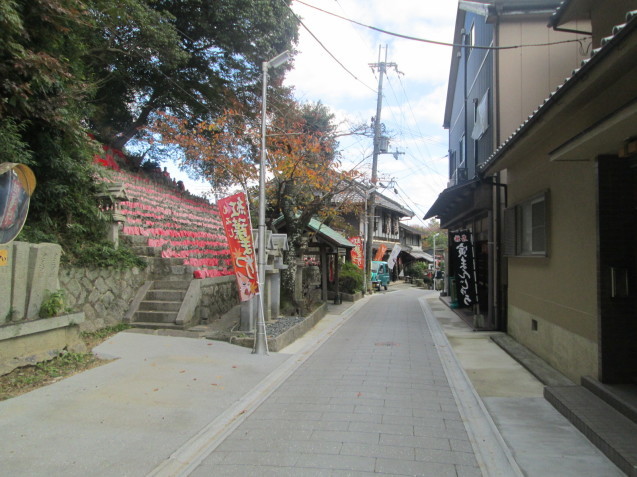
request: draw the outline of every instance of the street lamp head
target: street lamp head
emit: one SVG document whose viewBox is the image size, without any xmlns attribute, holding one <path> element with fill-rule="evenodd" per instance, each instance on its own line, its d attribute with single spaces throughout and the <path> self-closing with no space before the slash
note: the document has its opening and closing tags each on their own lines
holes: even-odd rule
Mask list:
<svg viewBox="0 0 637 477">
<path fill-rule="evenodd" d="M 275 68 L 280 66 L 289 60 L 291 56 L 289 50 L 285 50 L 285 51 L 276 56 L 267 62 L 267 67 L 270 68 Z"/>
</svg>

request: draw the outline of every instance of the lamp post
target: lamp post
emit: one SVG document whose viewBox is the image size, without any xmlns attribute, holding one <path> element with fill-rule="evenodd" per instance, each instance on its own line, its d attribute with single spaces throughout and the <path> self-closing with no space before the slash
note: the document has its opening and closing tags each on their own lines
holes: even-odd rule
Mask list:
<svg viewBox="0 0 637 477">
<path fill-rule="evenodd" d="M 437 233 L 433 235 L 433 263 L 434 267 L 433 280 L 433 284 L 434 290 L 437 290 L 436 285 L 436 271 L 437 273 L 436 266 L 436 237 L 440 234 L 438 233 Z"/>
<path fill-rule="evenodd" d="M 268 61 L 262 63 L 263 80 L 262 95 L 261 138 L 261 150 L 259 180 L 259 211 L 258 234 L 258 260 L 259 298 L 259 311 L 257 321 L 256 339 L 253 351 L 254 354 L 268 354 L 266 334 L 265 335 L 264 303 L 265 283 L 266 254 L 265 249 L 266 245 L 265 241 L 266 231 L 265 217 L 266 197 L 265 193 L 266 157 L 266 109 L 268 72 L 269 68 L 275 68 L 285 63 L 290 57 L 290 52 L 286 50 Z"/>
</svg>

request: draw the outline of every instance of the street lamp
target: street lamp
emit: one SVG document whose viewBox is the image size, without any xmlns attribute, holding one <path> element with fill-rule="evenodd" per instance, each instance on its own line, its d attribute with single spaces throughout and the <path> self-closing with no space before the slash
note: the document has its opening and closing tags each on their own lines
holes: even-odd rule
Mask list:
<svg viewBox="0 0 637 477">
<path fill-rule="evenodd" d="M 261 132 L 261 151 L 259 181 L 259 211 L 258 234 L 258 267 L 259 289 L 260 300 L 259 301 L 259 312 L 257 322 L 256 338 L 253 353 L 256 354 L 268 354 L 267 341 L 265 332 L 264 303 L 265 281 L 266 257 L 265 249 L 266 245 L 265 240 L 266 235 L 265 214 L 266 201 L 265 188 L 266 183 L 265 179 L 266 171 L 266 109 L 268 69 L 282 66 L 290 57 L 290 52 L 286 50 L 268 61 L 262 63 L 263 80 L 262 99 Z"/>
</svg>

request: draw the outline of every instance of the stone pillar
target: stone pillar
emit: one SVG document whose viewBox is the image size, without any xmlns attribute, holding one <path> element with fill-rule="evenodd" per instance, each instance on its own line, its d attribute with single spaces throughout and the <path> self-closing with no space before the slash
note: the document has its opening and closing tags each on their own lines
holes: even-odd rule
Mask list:
<svg viewBox="0 0 637 477">
<path fill-rule="evenodd" d="M 272 311 L 272 278 L 274 274 L 278 275 L 278 271 L 271 268 L 269 265 L 266 269 L 265 285 L 264 296 L 264 319 L 267 323 L 278 317 L 278 315 L 273 316 Z"/>
<path fill-rule="evenodd" d="M 11 305 L 15 313 L 13 319 L 16 320 L 23 320 L 26 316 L 27 302 L 29 259 L 30 244 L 25 242 L 13 242 L 13 253 L 12 276 L 13 286 L 11 298 Z"/>
<path fill-rule="evenodd" d="M 255 327 L 256 320 L 256 316 L 258 309 L 258 303 L 259 297 L 255 295 L 253 298 L 247 301 L 241 302 L 240 309 L 240 323 L 239 330 L 242 331 L 248 331 L 246 332 L 254 331 Z"/>
<path fill-rule="evenodd" d="M 20 286 L 20 280 L 25 279 L 29 281 L 31 285 L 28 294 L 27 319 L 38 318 L 40 308 L 47 291 L 56 291 L 59 287 L 59 281 L 58 277 L 59 269 L 59 263 L 61 255 L 61 246 L 52 243 L 31 245 L 29 257 L 28 277 L 14 277 L 15 281 L 13 286 Z"/>
<path fill-rule="evenodd" d="M 12 280 L 13 248 L 11 243 L 3 245 L 0 245 L 0 324 L 10 321 L 10 311 L 12 311 Z"/>
<path fill-rule="evenodd" d="M 280 306 L 281 302 L 280 298 L 281 282 L 281 276 L 279 270 L 273 270 L 271 274 L 268 276 L 269 280 L 269 313 L 271 319 L 277 319 L 280 314 Z"/>
<path fill-rule="evenodd" d="M 305 261 L 297 259 L 296 268 L 296 273 L 294 291 L 294 298 L 297 303 L 303 303 L 304 299 L 303 298 L 303 273 L 305 266 Z"/>
</svg>

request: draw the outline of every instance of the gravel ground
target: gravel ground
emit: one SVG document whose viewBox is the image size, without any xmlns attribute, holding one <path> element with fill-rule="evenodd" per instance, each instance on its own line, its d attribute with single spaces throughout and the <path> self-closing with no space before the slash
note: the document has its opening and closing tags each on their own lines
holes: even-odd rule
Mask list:
<svg viewBox="0 0 637 477">
<path fill-rule="evenodd" d="M 299 317 L 294 316 L 290 317 L 282 317 L 278 318 L 275 322 L 270 323 L 266 323 L 266 333 L 268 337 L 274 337 L 278 336 L 290 328 L 306 319 L 306 317 Z"/>
</svg>

